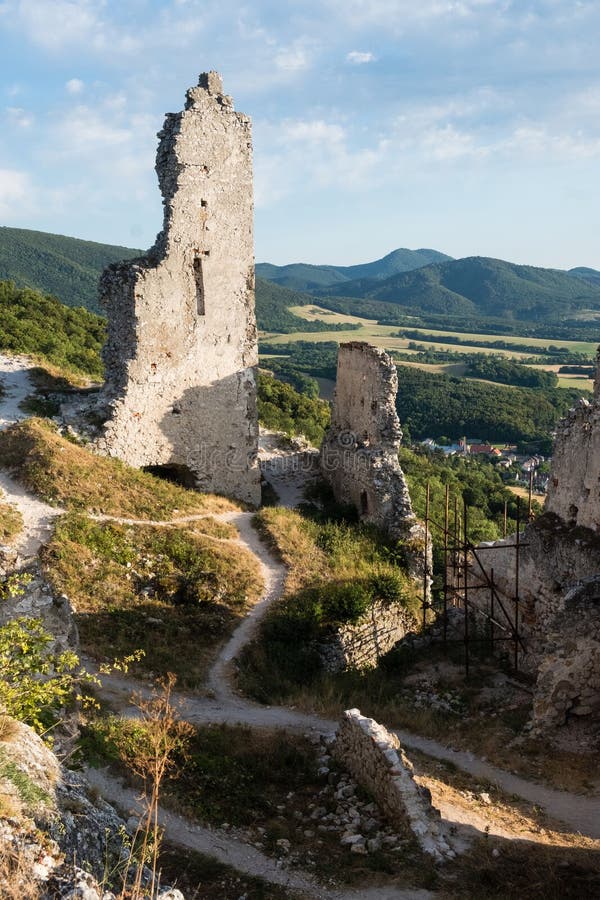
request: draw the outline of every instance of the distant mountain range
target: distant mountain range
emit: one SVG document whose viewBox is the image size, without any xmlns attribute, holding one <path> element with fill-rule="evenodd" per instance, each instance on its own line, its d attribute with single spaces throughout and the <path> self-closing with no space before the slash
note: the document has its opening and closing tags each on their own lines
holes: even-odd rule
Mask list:
<svg viewBox="0 0 600 900">
<path fill-rule="evenodd" d="M 578 273 L 519 265 L 487 257 L 469 257 L 427 266 L 408 272 L 395 275 L 382 281 L 371 279 L 359 279 L 321 289 L 320 295 L 375 300 L 397 305 L 414 312 L 446 315 L 509 318 L 531 322 L 555 322 L 585 310 L 600 310 L 600 283 Z"/>
<path fill-rule="evenodd" d="M 341 284 L 358 279 L 384 280 L 394 275 L 422 267 L 427 265 L 452 259 L 453 258 L 437 251 L 429 249 L 412 250 L 400 248 L 373 262 L 351 266 L 315 265 L 300 263 L 278 266 L 267 263 L 257 263 L 256 268 L 256 275 L 285 287 L 299 291 L 317 291 L 324 287 Z"/>
<path fill-rule="evenodd" d="M 600 311 L 600 271 L 580 266 L 568 272 L 520 265 L 485 257 L 454 259 L 434 250 L 416 250 L 398 249 L 376 261 L 354 266 L 314 266 L 301 263 L 280 267 L 264 263 L 257 264 L 257 315 L 261 329 L 270 331 L 319 330 L 332 327 L 321 323 L 307 323 L 289 313 L 289 307 L 314 303 L 316 294 L 326 306 L 328 297 L 351 299 L 360 315 L 360 301 L 386 304 L 387 308 L 402 309 L 409 313 L 499 319 L 535 322 L 562 322 L 574 315 L 581 322 L 586 310 Z M 141 255 L 140 250 L 29 230 L 0 227 L 0 277 L 55 295 L 65 304 L 100 311 L 97 296 L 98 279 L 104 267 L 112 262 Z"/>
</svg>

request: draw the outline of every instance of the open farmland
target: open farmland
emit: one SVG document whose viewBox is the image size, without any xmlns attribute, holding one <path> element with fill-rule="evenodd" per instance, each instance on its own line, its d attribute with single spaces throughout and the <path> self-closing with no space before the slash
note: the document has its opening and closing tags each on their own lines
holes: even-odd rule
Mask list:
<svg viewBox="0 0 600 900">
<path fill-rule="evenodd" d="M 532 354 L 523 352 L 518 348 L 523 345 L 538 347 L 540 355 L 550 346 L 576 353 L 582 353 L 593 358 L 598 344 L 591 342 L 500 335 L 492 333 L 467 333 L 416 327 L 410 327 L 410 331 L 419 332 L 423 337 L 432 336 L 439 338 L 440 343 L 427 341 L 427 346 L 433 349 L 449 349 L 467 352 L 495 353 L 516 358 L 522 358 Z M 409 342 L 413 342 L 416 338 L 407 339 L 394 337 L 403 329 L 396 326 L 379 325 L 375 320 L 333 312 L 316 305 L 289 308 L 293 314 L 308 321 L 320 320 L 334 325 L 346 323 L 360 325 L 359 329 L 347 332 L 322 332 L 317 336 L 312 333 L 297 333 L 281 336 L 281 343 L 291 340 L 336 340 L 340 342 L 347 340 L 368 340 L 390 349 L 406 349 Z M 484 344 L 500 340 L 514 346 L 515 351 L 492 348 L 484 346 L 479 347 L 460 344 L 444 343 L 444 337 L 456 337 L 464 341 L 480 341 Z M 380 342 L 383 337 L 389 342 L 385 344 Z M 273 338 L 270 343 L 279 343 L 280 341 Z"/>
</svg>

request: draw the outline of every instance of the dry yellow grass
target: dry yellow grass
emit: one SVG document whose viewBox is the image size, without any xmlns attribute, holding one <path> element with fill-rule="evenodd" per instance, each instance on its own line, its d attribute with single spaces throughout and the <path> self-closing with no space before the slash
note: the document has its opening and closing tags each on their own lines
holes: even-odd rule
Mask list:
<svg viewBox="0 0 600 900">
<path fill-rule="evenodd" d="M 11 543 L 19 534 L 22 530 L 23 526 L 23 519 L 21 513 L 16 509 L 10 505 L 2 501 L 2 496 L 0 493 L 0 543 Z"/>
<path fill-rule="evenodd" d="M 261 510 L 255 519 L 262 532 L 266 535 L 288 569 L 288 576 L 286 582 L 286 594 L 293 594 L 315 579 L 316 572 L 325 577 L 330 568 L 326 555 L 315 543 L 315 529 L 310 528 L 312 524 L 295 511 L 277 507 L 266 507 Z"/>
<path fill-rule="evenodd" d="M 0 434 L 0 458 L 4 467 L 9 468 L 26 488 L 50 504 L 100 513 L 133 518 L 166 519 L 197 513 L 214 513 L 238 509 L 241 505 L 222 497 L 188 490 L 126 465 L 118 460 L 95 455 L 87 449 L 60 436 L 54 427 L 40 419 L 33 418 L 12 426 Z"/>
</svg>

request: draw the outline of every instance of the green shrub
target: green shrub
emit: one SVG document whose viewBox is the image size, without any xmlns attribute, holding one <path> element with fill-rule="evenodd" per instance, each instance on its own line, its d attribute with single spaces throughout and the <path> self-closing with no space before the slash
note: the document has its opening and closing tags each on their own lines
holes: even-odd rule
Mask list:
<svg viewBox="0 0 600 900">
<path fill-rule="evenodd" d="M 354 624 L 362 617 L 372 604 L 374 597 L 372 590 L 364 583 L 350 583 L 327 586 L 323 599 L 323 616 L 325 623 L 333 625 Z"/>
<path fill-rule="evenodd" d="M 5 713 L 30 725 L 41 734 L 55 723 L 62 708 L 72 700 L 77 682 L 86 675 L 80 668 L 78 656 L 71 651 L 55 652 L 51 649 L 53 638 L 44 628 L 40 619 L 20 617 L 0 627 L 0 707 Z"/>
<path fill-rule="evenodd" d="M 371 588 L 377 599 L 387 603 L 400 602 L 405 601 L 407 597 L 406 582 L 406 576 L 402 576 L 400 572 L 396 572 L 392 570 L 388 570 L 375 573 L 371 576 Z"/>
</svg>

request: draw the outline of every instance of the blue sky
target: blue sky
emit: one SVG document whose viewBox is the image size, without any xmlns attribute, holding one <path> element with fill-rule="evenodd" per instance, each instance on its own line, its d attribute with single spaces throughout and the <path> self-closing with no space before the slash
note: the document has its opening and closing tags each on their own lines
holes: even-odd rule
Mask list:
<svg viewBox="0 0 600 900">
<path fill-rule="evenodd" d="M 146 248 L 161 227 L 162 211 L 153 167 L 157 135 L 166 112 L 181 109 L 185 91 L 203 70 L 219 69 L 238 109 L 252 116 L 254 125 L 257 261 L 350 264 L 374 259 L 396 247 L 432 247 L 455 256 L 486 255 L 537 265 L 566 268 L 580 264 L 600 268 L 600 0 L 257 0 L 253 3 L 203 0 L 0 0 L 1 69 L 0 106 L 0 223 Z"/>
</svg>

